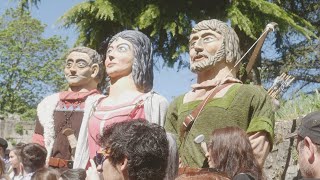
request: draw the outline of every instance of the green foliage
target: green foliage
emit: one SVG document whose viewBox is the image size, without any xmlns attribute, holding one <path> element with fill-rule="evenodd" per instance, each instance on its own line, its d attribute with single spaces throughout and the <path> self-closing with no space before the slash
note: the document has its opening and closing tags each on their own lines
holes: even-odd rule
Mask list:
<svg viewBox="0 0 320 180">
<path fill-rule="evenodd" d="M 6 141 L 9 141 L 13 147 L 14 146 L 17 144 L 16 140 L 10 137 L 6 139 L 8 140 Z"/>
<path fill-rule="evenodd" d="M 249 1 L 233 1 L 232 5 L 227 9 L 228 13 L 228 18 L 230 18 L 233 25 L 238 25 L 239 29 L 245 32 L 248 36 L 252 38 L 257 36 L 269 21 L 274 21 L 278 23 L 282 32 L 286 32 L 288 27 L 292 27 L 301 33 L 310 40 L 310 36 L 317 37 L 314 32 L 315 28 L 311 23 L 300 17 L 291 12 L 286 11 L 282 8 L 277 5 L 278 4 L 271 3 L 267 1 L 261 0 L 251 0 Z"/>
<path fill-rule="evenodd" d="M 162 56 L 167 65 L 171 66 L 176 62 L 182 61 L 181 55 L 187 51 L 188 39 L 193 23 L 204 19 L 217 18 L 223 20 L 230 19 L 232 26 L 236 27 L 245 34 L 244 38 L 256 39 L 270 21 L 276 21 L 281 27 L 282 32 L 286 32 L 290 26 L 309 38 L 316 35 L 313 33 L 314 27 L 307 21 L 291 12 L 286 11 L 278 5 L 269 1 L 261 0 L 235 1 L 210 1 L 208 0 L 199 2 L 189 0 L 185 1 L 179 0 L 175 1 L 163 0 L 165 1 L 149 0 L 132 0 L 128 1 L 122 0 L 94 0 L 92 1 L 86 1 L 75 6 L 67 12 L 61 17 L 61 21 L 65 27 L 76 25 L 80 32 L 77 44 L 83 44 L 94 48 L 98 48 L 100 43 L 105 39 L 124 29 L 139 29 L 151 37 L 154 44 L 156 56 Z"/>
<path fill-rule="evenodd" d="M 298 145 L 295 144 L 294 146 L 290 147 L 292 150 L 292 151 L 291 155 L 293 160 L 296 161 L 298 160 L 299 154 L 297 150 L 298 147 L 295 147 Z"/>
<path fill-rule="evenodd" d="M 254 25 L 247 16 L 242 13 L 236 5 L 232 5 L 228 10 L 228 16 L 229 16 L 232 23 L 234 24 L 238 24 L 239 29 L 245 32 L 250 38 L 255 39 L 257 38 L 251 30 L 254 30 Z M 235 3 L 233 4 L 238 4 L 236 3 Z"/>
<path fill-rule="evenodd" d="M 15 132 L 19 134 L 19 135 L 23 135 L 23 126 L 19 123 L 15 125 Z"/>
<path fill-rule="evenodd" d="M 40 0 L 20 0 L 19 4 L 19 8 L 21 13 L 26 10 L 28 10 L 26 11 L 30 10 L 31 6 L 33 6 L 33 5 L 37 7 L 38 7 L 38 3 L 40 3 Z"/>
<path fill-rule="evenodd" d="M 188 50 L 188 38 L 191 32 L 191 27 L 196 23 L 202 20 L 215 18 L 231 23 L 240 38 L 240 44 L 243 52 L 249 49 L 257 37 L 261 34 L 265 27 L 270 22 L 276 22 L 279 26 L 279 32 L 273 33 L 274 37 L 267 39 L 268 43 L 275 47 L 276 56 L 266 57 L 258 57 L 255 69 L 255 78 L 259 83 L 261 75 L 264 83 L 268 83 L 283 72 L 287 72 L 296 77 L 296 84 L 299 84 L 301 88 L 305 87 L 306 92 L 315 83 L 320 83 L 319 43 L 320 21 L 320 7 L 319 0 L 278 0 L 274 1 L 260 0 L 235 0 L 229 1 L 207 0 L 198 1 L 186 0 L 178 0 L 174 1 L 164 0 L 90 0 L 78 4 L 65 13 L 59 20 L 65 27 L 76 26 L 80 32 L 76 45 L 82 44 L 93 48 L 98 49 L 101 42 L 122 30 L 127 29 L 137 29 L 150 36 L 154 46 L 154 51 L 155 57 L 162 57 L 166 65 L 170 67 L 177 63 L 179 68 L 188 67 L 188 61 L 185 54 Z M 19 0 L 22 2 L 27 2 L 36 4 L 41 0 Z M 249 58 L 244 58 L 244 65 Z M 262 74 L 259 73 L 258 69 L 262 69 Z M 262 52 L 267 49 L 263 47 Z"/>
<path fill-rule="evenodd" d="M 137 23 L 137 24 L 139 27 L 139 29 L 143 29 L 148 27 L 155 23 L 155 21 L 158 17 L 159 19 L 160 12 L 159 7 L 153 4 L 150 4 L 149 6 L 148 4 L 144 12 L 142 12 L 138 18 Z M 151 36 L 153 36 L 155 35 L 155 31 L 151 33 Z"/>
<path fill-rule="evenodd" d="M 305 92 L 311 92 L 320 87 L 320 63 L 319 59 L 320 53 L 319 48 L 320 50 L 319 38 L 315 38 L 311 37 L 311 41 L 302 37 L 300 33 L 293 29 L 289 29 L 282 37 L 276 36 L 277 40 L 275 42 L 276 47 L 278 47 L 278 55 L 275 57 L 264 57 L 262 63 L 262 79 L 267 82 L 275 78 L 275 76 L 285 72 L 295 77 L 295 85 L 291 89 L 296 89 L 293 91 L 301 90 Z M 318 0 L 301 0 L 299 1 L 291 0 L 289 1 L 279 1 L 278 5 L 282 7 L 286 11 L 295 13 L 298 16 L 307 20 L 316 28 L 313 32 L 315 32 L 317 37 L 320 36 L 320 5 Z"/>
<path fill-rule="evenodd" d="M 44 96 L 57 90 L 63 87 L 64 81 L 64 77 L 61 70 L 63 69 L 63 61 L 59 59 L 67 48 L 65 41 L 59 37 L 55 36 L 48 38 L 43 38 L 42 36 L 45 26 L 38 20 L 31 18 L 30 14 L 26 12 L 22 14 L 20 10 L 8 9 L 0 18 L 0 102 L 0 111 L 3 111 L 11 113 L 15 112 L 21 114 L 26 117 L 35 115 L 34 110 L 35 107 L 39 101 Z"/>
<path fill-rule="evenodd" d="M 276 112 L 276 120 L 291 120 L 307 114 L 314 111 L 320 110 L 320 95 L 318 91 L 315 92 L 317 93 L 306 95 L 308 94 L 300 94 L 292 99 L 285 102 L 282 102 L 280 109 Z"/>
<path fill-rule="evenodd" d="M 26 109 L 20 116 L 21 120 L 26 121 L 34 121 L 35 119 L 34 117 L 38 116 L 37 115 L 37 113 L 36 108 L 29 108 L 31 109 Z"/>
</svg>

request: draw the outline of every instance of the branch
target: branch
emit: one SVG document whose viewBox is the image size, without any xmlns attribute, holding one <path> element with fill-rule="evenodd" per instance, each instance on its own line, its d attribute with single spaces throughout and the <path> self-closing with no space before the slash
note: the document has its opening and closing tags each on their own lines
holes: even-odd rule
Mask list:
<svg viewBox="0 0 320 180">
<path fill-rule="evenodd" d="M 300 75 L 297 76 L 293 75 L 296 79 L 297 80 L 306 81 L 312 83 L 320 83 L 320 76 L 312 76 L 308 75 L 304 76 Z"/>
</svg>

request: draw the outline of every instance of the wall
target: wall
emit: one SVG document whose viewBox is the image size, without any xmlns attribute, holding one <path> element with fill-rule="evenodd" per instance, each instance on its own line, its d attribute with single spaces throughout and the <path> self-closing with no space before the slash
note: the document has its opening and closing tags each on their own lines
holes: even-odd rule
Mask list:
<svg viewBox="0 0 320 180">
<path fill-rule="evenodd" d="M 4 115 L 0 115 L 0 137 L 2 137 L 8 140 L 9 146 L 9 148 L 11 148 L 13 144 L 21 142 L 27 143 L 31 142 L 31 138 L 34 130 L 35 124 L 35 122 L 33 121 L 22 121 L 18 115 L 14 114 L 8 114 L 7 116 Z M 15 127 L 19 124 L 21 124 L 23 128 L 23 130 L 22 135 L 17 133 L 15 129 Z"/>
<path fill-rule="evenodd" d="M 286 136 L 291 133 L 295 131 L 297 126 L 297 120 L 291 120 L 289 121 L 282 121 L 276 122 L 275 127 L 275 137 L 274 144 L 273 148 L 266 161 L 264 167 L 264 171 L 268 180 L 289 180 L 298 179 L 297 175 L 298 173 L 297 158 L 296 143 L 296 139 L 292 138 L 287 140 Z"/>
</svg>

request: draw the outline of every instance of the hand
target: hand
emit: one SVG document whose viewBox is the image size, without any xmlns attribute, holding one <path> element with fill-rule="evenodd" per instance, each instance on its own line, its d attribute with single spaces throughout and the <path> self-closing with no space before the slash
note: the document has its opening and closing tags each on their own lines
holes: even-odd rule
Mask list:
<svg viewBox="0 0 320 180">
<path fill-rule="evenodd" d="M 270 148 L 270 144 L 269 140 L 267 136 L 267 133 L 262 131 L 263 132 L 257 132 L 253 134 L 249 134 L 249 140 L 253 149 L 253 152 L 261 168 L 262 167 L 263 167 L 265 161 L 268 154 L 269 154 Z"/>
<path fill-rule="evenodd" d="M 86 172 L 87 175 L 86 180 L 97 180 L 101 179 L 100 176 L 100 174 L 97 170 L 97 168 L 93 160 L 91 158 L 90 160 L 91 168 L 90 166 Z"/>
<path fill-rule="evenodd" d="M 182 160 L 179 156 L 179 168 L 183 168 L 184 166 L 182 162 Z"/>
</svg>

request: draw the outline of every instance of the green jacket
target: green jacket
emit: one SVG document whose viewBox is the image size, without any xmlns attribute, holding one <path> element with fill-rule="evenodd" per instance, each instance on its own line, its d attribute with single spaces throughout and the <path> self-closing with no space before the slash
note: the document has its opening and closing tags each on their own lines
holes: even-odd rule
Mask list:
<svg viewBox="0 0 320 180">
<path fill-rule="evenodd" d="M 181 138 L 180 128 L 186 116 L 201 103 L 201 99 L 183 104 L 184 95 L 177 97 L 170 105 L 168 110 L 165 124 L 165 128 L 167 131 L 177 135 L 177 142 L 179 150 L 179 155 L 181 158 L 183 165 L 191 167 L 207 167 L 204 154 L 199 144 L 194 143 L 194 138 L 201 134 L 205 135 L 205 141 L 208 142 L 210 135 L 214 129 L 221 128 L 228 126 L 237 126 L 243 129 L 248 133 L 252 132 L 263 131 L 267 132 L 271 143 L 273 142 L 274 132 L 274 114 L 270 97 L 263 88 L 254 85 L 234 84 L 223 97 L 211 99 L 205 106 L 185 138 Z"/>
</svg>

